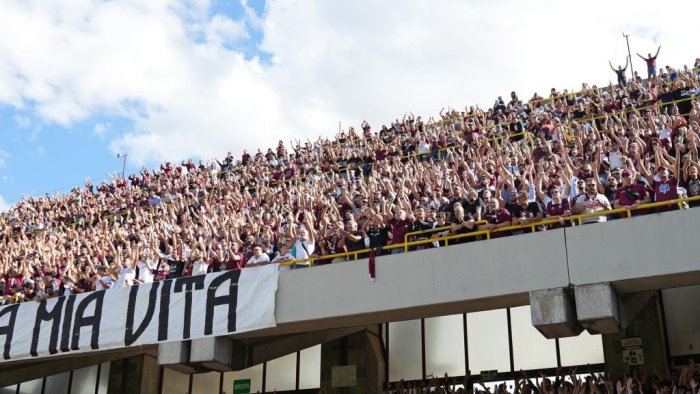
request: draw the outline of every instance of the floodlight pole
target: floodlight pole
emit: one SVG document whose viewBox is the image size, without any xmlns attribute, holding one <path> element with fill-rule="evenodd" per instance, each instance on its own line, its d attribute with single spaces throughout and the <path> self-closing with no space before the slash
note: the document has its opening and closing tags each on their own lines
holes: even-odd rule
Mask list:
<svg viewBox="0 0 700 394">
<path fill-rule="evenodd" d="M 630 79 L 634 80 L 634 71 L 632 63 L 632 58 L 629 43 L 629 34 L 625 34 L 623 31 L 623 36 L 626 40 L 627 47 L 628 51 L 628 57 L 631 70 L 632 78 Z"/>
<path fill-rule="evenodd" d="M 126 179 L 125 178 L 125 170 L 126 162 L 128 154 L 125 154 L 117 153 L 117 158 L 121 158 L 123 159 L 122 178 Z"/>
</svg>

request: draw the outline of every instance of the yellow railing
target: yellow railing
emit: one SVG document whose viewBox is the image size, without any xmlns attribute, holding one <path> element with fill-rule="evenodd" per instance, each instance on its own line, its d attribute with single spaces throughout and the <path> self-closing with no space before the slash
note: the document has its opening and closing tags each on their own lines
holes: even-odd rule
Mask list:
<svg viewBox="0 0 700 394">
<path fill-rule="evenodd" d="M 547 219 L 523 225 L 506 226 L 492 230 L 480 230 L 462 234 L 452 235 L 431 239 L 427 239 L 383 246 L 382 250 L 389 250 L 399 248 L 403 248 L 405 252 L 408 247 L 428 244 L 445 241 L 446 245 L 452 240 L 485 235 L 486 240 L 490 240 L 493 233 L 509 231 L 531 229 L 534 233 L 537 227 L 553 224 L 561 223 L 561 219 L 558 218 L 554 219 Z M 596 212 L 568 216 L 561 218 L 566 222 L 571 222 L 575 221 L 582 226 L 584 218 L 605 216 L 613 214 L 626 213 L 626 218 L 632 217 L 632 212 L 662 206 L 677 205 L 680 209 L 684 209 L 683 204 L 696 201 L 700 201 L 700 196 L 692 197 L 652 203 L 642 204 L 633 209 L 627 208 L 620 208 Z M 280 263 L 281 266 L 288 266 L 303 262 L 309 262 L 312 266 L 314 261 L 354 256 L 355 261 L 359 254 L 369 253 L 372 249 L 370 247 L 356 251 L 339 253 L 329 255 L 315 256 L 306 259 L 292 260 Z M 450 227 L 440 227 L 444 230 Z M 420 234 L 424 232 L 413 232 Z M 439 229 L 431 229 L 435 231 Z"/>
<path fill-rule="evenodd" d="M 644 107 L 628 109 L 625 109 L 617 112 L 614 114 L 626 114 L 632 112 L 638 111 L 642 111 L 662 106 L 670 106 L 679 103 L 693 100 L 697 99 L 697 96 L 692 96 L 692 97 L 676 100 L 664 103 L 658 103 Z M 572 122 L 578 123 L 591 121 L 605 118 L 607 115 L 609 118 L 610 114 L 606 114 L 597 116 L 577 119 L 572 120 Z M 688 115 L 686 114 L 679 114 L 682 115 Z"/>
<path fill-rule="evenodd" d="M 408 237 L 418 236 L 424 234 L 428 234 L 432 233 L 439 232 L 451 229 L 451 225 L 447 226 L 439 227 L 433 229 L 423 230 L 411 232 L 406 233 L 404 237 L 404 245 L 409 243 Z M 474 224 L 476 226 L 489 223 L 485 220 L 481 220 L 479 221 L 475 221 Z M 405 247 L 405 252 L 408 252 L 408 244 Z M 446 241 L 446 245 L 448 245 L 448 241 Z M 434 242 L 436 240 L 431 240 Z"/>
<path fill-rule="evenodd" d="M 664 103 L 658 103 L 644 107 L 631 109 L 627 109 L 617 112 L 624 114 L 636 111 L 641 111 L 661 106 L 667 106 L 682 102 L 694 100 L 698 97 L 696 96 Z M 483 142 L 489 143 L 517 137 L 527 135 L 527 130 L 522 132 L 495 137 L 483 140 Z M 587 122 L 604 118 L 610 115 L 606 114 L 598 116 L 586 118 L 576 119 L 567 124 L 567 128 L 573 123 Z M 591 89 L 584 89 L 584 90 L 569 93 L 555 97 L 535 101 L 539 102 L 547 101 L 571 95 L 575 96 L 593 90 Z M 103 220 L 125 215 L 131 210 L 127 210 L 121 211 L 100 217 Z M 281 179 L 275 182 L 271 183 L 271 186 L 293 181 L 297 179 L 304 181 L 307 177 L 295 177 L 291 179 Z M 401 159 L 423 156 L 432 154 L 432 152 L 418 153 L 400 156 Z M 239 166 L 232 169 L 219 171 L 213 176 L 217 176 L 235 171 L 243 167 Z M 132 208 L 133 211 L 140 210 L 150 210 L 156 207 L 149 206 L 144 207 L 138 207 Z M 448 118 L 435 123 L 441 124 L 445 124 L 458 118 Z M 35 229 L 28 234 L 39 234 L 47 229 Z M 444 148 L 439 149 L 438 152 L 444 152 L 456 146 L 449 146 Z M 67 227 L 73 227 L 79 224 L 79 222 L 73 222 Z M 513 122 L 502 122 L 499 126 L 509 125 Z M 338 170 L 347 170 L 347 166 Z M 12 235 L 16 239 L 19 235 Z M 375 163 L 369 163 L 371 167 Z M 470 118 L 476 115 L 469 115 Z M 26 234 L 28 232 L 22 231 Z"/>
</svg>

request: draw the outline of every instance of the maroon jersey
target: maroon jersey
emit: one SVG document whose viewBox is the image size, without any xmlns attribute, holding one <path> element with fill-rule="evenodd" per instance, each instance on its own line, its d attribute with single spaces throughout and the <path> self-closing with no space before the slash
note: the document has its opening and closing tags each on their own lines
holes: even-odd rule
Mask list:
<svg viewBox="0 0 700 394">
<path fill-rule="evenodd" d="M 646 189 L 643 185 L 637 184 L 633 184 L 628 186 L 623 186 L 617 189 L 614 194 L 614 200 L 620 201 L 623 206 L 629 206 L 638 203 L 642 200 L 647 197 L 648 194 Z"/>
<path fill-rule="evenodd" d="M 497 210 L 488 210 L 482 215 L 482 219 L 486 221 L 491 224 L 499 224 L 511 221 L 512 217 L 508 210 L 504 208 L 500 208 Z M 511 235 L 511 231 L 510 230 L 506 231 L 491 232 L 491 238 L 497 238 L 506 236 Z"/>
<path fill-rule="evenodd" d="M 658 202 L 673 200 L 679 198 L 677 189 L 678 185 L 678 178 L 672 177 L 664 181 L 654 181 L 653 186 L 654 191 L 655 195 L 655 201 Z M 672 205 L 657 207 L 657 212 L 662 212 L 672 210 L 674 209 L 675 205 L 671 204 Z"/>
<path fill-rule="evenodd" d="M 548 201 L 546 209 L 547 216 L 563 216 L 566 212 L 570 212 L 570 204 L 568 199 L 561 199 L 560 203 L 555 203 L 552 199 L 549 203 Z M 551 228 L 559 228 L 567 226 L 567 224 L 553 223 L 548 226 Z"/>
<path fill-rule="evenodd" d="M 404 239 L 405 235 L 408 231 L 408 229 L 411 223 L 408 219 L 400 220 L 393 218 L 388 222 L 391 226 L 392 238 L 392 244 L 399 244 L 404 243 Z"/>
</svg>

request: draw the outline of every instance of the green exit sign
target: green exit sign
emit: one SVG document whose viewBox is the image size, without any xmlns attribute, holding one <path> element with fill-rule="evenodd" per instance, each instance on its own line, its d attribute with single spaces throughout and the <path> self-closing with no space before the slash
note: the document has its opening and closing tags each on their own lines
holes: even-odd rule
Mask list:
<svg viewBox="0 0 700 394">
<path fill-rule="evenodd" d="M 490 380 L 495 379 L 498 375 L 498 371 L 496 370 L 485 370 L 480 372 L 481 378 L 481 379 L 486 380 Z"/>
<path fill-rule="evenodd" d="M 251 384 L 251 379 L 241 379 L 239 380 L 235 380 L 233 383 L 233 394 L 250 394 Z"/>
</svg>

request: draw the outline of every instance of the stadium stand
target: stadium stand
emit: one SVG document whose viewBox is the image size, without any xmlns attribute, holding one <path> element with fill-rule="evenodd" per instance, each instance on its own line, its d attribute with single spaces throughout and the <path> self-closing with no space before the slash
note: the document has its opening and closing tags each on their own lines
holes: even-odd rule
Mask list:
<svg viewBox="0 0 700 394">
<path fill-rule="evenodd" d="M 695 100 L 699 85 L 696 71 L 666 68 L 650 80 L 633 79 L 625 86 L 590 87 L 584 84 L 578 93 L 552 89 L 548 99 L 535 94 L 529 102 L 521 101 L 514 91 L 507 102 L 500 96 L 491 108 L 440 111 L 441 120 L 408 114 L 375 132 L 363 121 L 361 134 L 352 127 L 330 139 L 292 143 L 290 152 L 284 144 L 236 159 L 229 153 L 222 161 L 195 164 L 191 159 L 176 166 L 171 163 L 124 178 L 119 176 L 95 186 L 91 181 L 65 195 L 24 198 L 0 217 L 0 288 L 5 303 L 23 302 L 185 276 L 279 262 L 282 270 L 339 262 L 372 254 L 397 253 L 615 219 L 696 206 L 700 193 L 698 146 L 700 139 L 700 104 Z"/>
<path fill-rule="evenodd" d="M 126 178 L 117 176 L 96 186 L 88 179 L 84 188 L 74 188 L 69 194 L 24 198 L 0 217 L 0 305 L 28 302 L 92 291 L 99 291 L 186 276 L 278 263 L 281 271 L 453 245 L 629 218 L 634 216 L 693 208 L 700 202 L 700 158 L 699 58 L 694 69 L 661 69 L 648 81 L 637 77 L 616 86 L 597 87 L 584 84 L 578 93 L 552 89 L 548 98 L 535 93 L 529 101 L 522 101 L 514 91 L 507 102 L 500 96 L 490 108 L 442 109 L 439 119 L 424 120 L 410 113 L 375 132 L 366 121 L 359 132 L 352 128 L 329 139 L 298 141 L 250 154 L 246 150 L 238 161 L 229 153 L 222 161 L 165 163 L 157 170 L 145 169 Z M 692 359 L 667 375 L 657 371 L 617 377 L 606 374 L 566 372 L 559 368 L 532 380 L 523 372 L 506 383 L 491 387 L 470 376 L 401 381 L 388 388 L 393 393 L 551 393 L 578 394 L 699 393 L 700 369 Z"/>
</svg>

